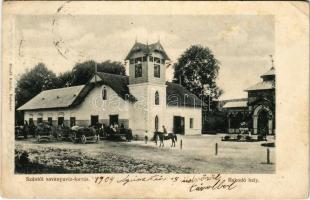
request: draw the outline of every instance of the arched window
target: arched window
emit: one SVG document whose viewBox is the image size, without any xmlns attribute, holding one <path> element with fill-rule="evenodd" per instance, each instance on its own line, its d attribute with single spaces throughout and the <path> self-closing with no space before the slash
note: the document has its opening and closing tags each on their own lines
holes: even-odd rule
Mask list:
<svg viewBox="0 0 310 200">
<path fill-rule="evenodd" d="M 159 105 L 159 94 L 157 90 L 155 93 L 155 105 Z"/>
<path fill-rule="evenodd" d="M 155 130 L 158 131 L 159 125 L 159 120 L 157 114 L 155 117 Z"/>
<path fill-rule="evenodd" d="M 107 91 L 105 87 L 103 87 L 102 92 L 102 98 L 103 100 L 107 100 Z"/>
</svg>

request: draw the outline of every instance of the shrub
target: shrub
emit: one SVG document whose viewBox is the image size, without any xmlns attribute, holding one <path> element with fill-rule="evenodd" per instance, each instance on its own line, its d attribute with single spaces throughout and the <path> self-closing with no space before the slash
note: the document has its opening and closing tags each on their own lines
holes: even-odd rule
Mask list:
<svg viewBox="0 0 310 200">
<path fill-rule="evenodd" d="M 252 139 L 252 137 L 250 136 L 246 136 L 246 140 L 249 141 L 253 140 Z"/>
<path fill-rule="evenodd" d="M 225 135 L 224 140 L 229 140 L 230 138 L 230 136 L 226 136 Z"/>
</svg>

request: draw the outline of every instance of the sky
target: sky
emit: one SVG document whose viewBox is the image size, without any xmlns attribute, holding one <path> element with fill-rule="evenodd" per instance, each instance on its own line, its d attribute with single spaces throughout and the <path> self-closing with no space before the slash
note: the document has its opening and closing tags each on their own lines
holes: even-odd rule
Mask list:
<svg viewBox="0 0 310 200">
<path fill-rule="evenodd" d="M 57 16 L 47 15 L 28 16 L 17 16 L 15 23 L 15 52 L 18 71 L 22 73 L 27 69 L 33 68 L 37 63 L 42 62 L 50 69 L 58 74 L 72 69 L 75 63 L 92 59 L 101 62 L 105 60 L 123 61 L 136 40 L 143 43 L 153 43 L 159 40 L 170 58 L 172 63 L 176 62 L 181 54 L 192 45 L 199 44 L 211 49 L 215 56 L 220 62 L 220 67 L 217 85 L 225 91 L 220 99 L 226 99 L 247 97 L 244 89 L 260 81 L 260 75 L 269 70 L 272 64 L 269 55 L 274 54 L 274 16 L 238 15 L 203 15 L 199 16 L 187 15 L 83 15 L 61 15 Z M 169 67 L 166 72 L 168 81 L 172 80 L 173 68 Z"/>
</svg>

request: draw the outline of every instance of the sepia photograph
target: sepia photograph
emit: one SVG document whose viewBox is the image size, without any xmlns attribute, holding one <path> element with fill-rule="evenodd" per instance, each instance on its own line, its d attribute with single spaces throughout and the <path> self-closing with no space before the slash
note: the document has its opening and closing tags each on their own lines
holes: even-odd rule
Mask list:
<svg viewBox="0 0 310 200">
<path fill-rule="evenodd" d="M 0 195 L 6 198 L 59 198 L 194 199 L 208 198 L 213 199 L 305 199 L 309 194 L 309 18 L 309 4 L 304 2 L 260 1 L 132 1 L 8 1 L 3 4 L 2 23 L 2 56 L 0 162 Z"/>
<path fill-rule="evenodd" d="M 95 16 L 20 16 L 16 18 L 16 38 L 19 44 L 18 53 L 19 72 L 16 77 L 15 98 L 16 103 L 15 120 L 15 173 L 170 173 L 274 173 L 276 164 L 275 149 L 276 128 L 275 128 L 276 64 L 273 59 L 274 47 L 274 16 L 174 16 L 164 15 L 114 16 L 99 15 Z"/>
</svg>

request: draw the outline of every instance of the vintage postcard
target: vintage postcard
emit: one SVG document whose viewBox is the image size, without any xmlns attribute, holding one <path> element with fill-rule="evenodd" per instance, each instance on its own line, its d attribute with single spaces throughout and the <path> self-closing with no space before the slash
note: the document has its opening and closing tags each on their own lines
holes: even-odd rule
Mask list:
<svg viewBox="0 0 310 200">
<path fill-rule="evenodd" d="M 1 136 L 1 196 L 12 198 L 100 198 L 231 199 L 306 199 L 309 193 L 309 4 L 303 1 L 251 2 L 225 1 L 204 2 L 84 1 L 10 1 L 3 3 L 2 19 Z"/>
</svg>

